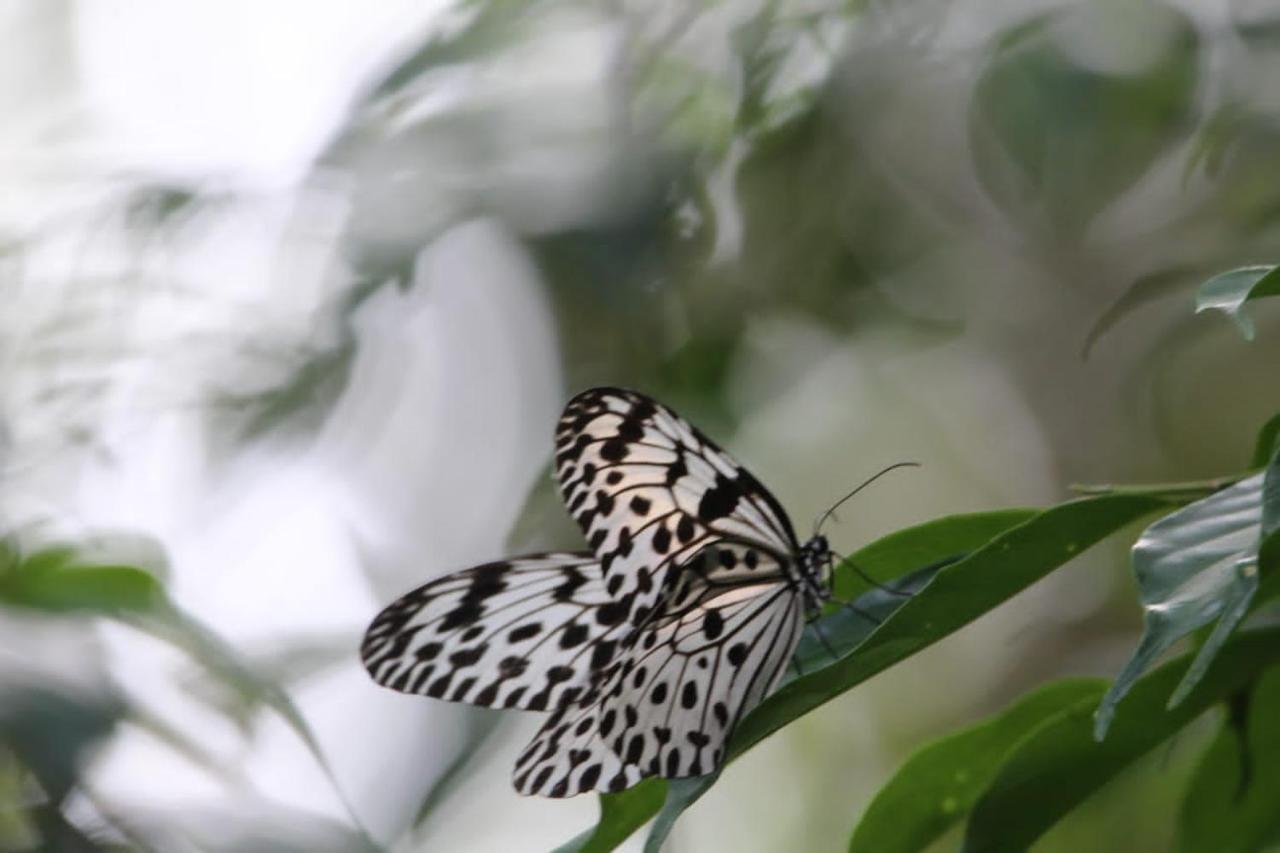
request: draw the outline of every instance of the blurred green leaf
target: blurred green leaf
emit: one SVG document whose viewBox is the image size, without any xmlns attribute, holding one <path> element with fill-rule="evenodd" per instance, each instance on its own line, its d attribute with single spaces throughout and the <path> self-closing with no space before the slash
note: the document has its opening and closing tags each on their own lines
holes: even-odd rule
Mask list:
<svg viewBox="0 0 1280 853">
<path fill-rule="evenodd" d="M 1143 306 L 1177 292 L 1204 273 L 1202 267 L 1197 265 L 1184 265 L 1145 275 L 1133 281 L 1117 299 L 1107 307 L 1090 328 L 1081 352 L 1082 359 L 1088 359 L 1097 341 L 1120 321 Z"/>
<path fill-rule="evenodd" d="M 1263 477 L 1261 473 L 1167 515 L 1149 526 L 1132 548 L 1132 562 L 1144 611 L 1144 631 L 1138 647 L 1097 710 L 1096 733 L 1099 740 L 1105 736 L 1116 706 L 1137 679 L 1162 653 L 1188 634 L 1216 620 L 1216 625 L 1169 701 L 1172 707 L 1182 700 L 1205 671 L 1219 649 L 1248 610 L 1258 587 L 1257 561 L 1260 542 Z"/>
<path fill-rule="evenodd" d="M 162 611 L 134 620 L 130 624 L 182 650 L 214 679 L 236 693 L 244 705 L 260 704 L 269 707 L 281 716 L 286 723 L 301 738 L 323 769 L 330 773 L 328 764 L 309 726 L 283 688 L 273 680 L 264 677 L 245 661 L 237 650 L 193 617 L 172 606 Z"/>
<path fill-rule="evenodd" d="M 528 27 L 528 5 L 512 0 L 464 0 L 454 5 L 461 22 L 451 27 L 443 27 L 397 63 L 364 97 L 360 108 L 366 109 L 381 102 L 412 92 L 426 74 L 442 68 L 466 63 L 498 54 L 502 48 L 514 42 Z"/>
<path fill-rule="evenodd" d="M 853 603 L 883 622 L 875 627 L 845 610 L 823 618 L 823 624 L 852 642 L 850 651 L 828 665 L 788 681 L 745 717 L 730 742 L 726 764 L 784 725 L 972 621 L 1124 525 L 1167 505 L 1157 498 L 1140 495 L 1109 495 L 1068 502 L 1030 515 L 1025 521 L 1005 527 L 1021 513 L 966 516 L 972 526 L 1002 531 L 968 555 L 940 569 L 920 592 L 907 600 L 881 589 L 872 589 Z M 711 786 L 714 776 L 684 780 L 678 789 L 658 780 L 613 796 L 628 803 L 616 804 L 607 827 L 596 826 L 595 834 L 622 840 L 653 816 L 656 809 L 639 808 L 630 798 L 651 798 L 655 786 L 667 791 L 662 817 L 646 847 L 655 851 L 677 816 Z M 888 564 L 917 547 L 920 552 L 947 551 L 964 535 L 965 522 L 955 525 L 922 525 L 914 529 L 922 541 L 913 544 L 900 531 L 891 545 L 872 544 L 850 558 L 859 565 L 873 566 L 876 562 L 864 558 L 876 548 Z M 941 529 L 950 537 L 943 548 L 927 544 L 925 537 Z"/>
<path fill-rule="evenodd" d="M 198 811 L 184 810 L 171 814 L 149 838 L 144 835 L 142 843 L 131 849 L 200 851 L 204 853 L 379 853 L 388 849 L 370 841 L 367 836 L 336 819 L 309 811 L 272 803 L 250 806 L 239 804 L 207 808 Z M 143 824 L 143 831 L 156 827 L 156 821 Z"/>
<path fill-rule="evenodd" d="M 1098 212 L 1138 180 L 1184 131 L 1194 102 L 1200 52 L 1196 30 L 1186 16 L 1161 2 L 1074 3 L 1034 18 L 1003 35 L 991 53 L 976 86 L 969 117 L 971 144 L 979 177 L 991 197 L 1022 222 L 1031 214 L 1041 214 L 1045 228 L 1071 236 L 1079 235 Z"/>
<path fill-rule="evenodd" d="M 443 771 L 436 776 L 419 807 L 414 819 L 413 826 L 418 827 L 426 823 L 465 777 L 481 747 L 497 729 L 501 714 L 490 709 L 469 707 L 464 715 L 461 736 L 453 739 L 452 747 L 454 751 L 453 757 Z"/>
<path fill-rule="evenodd" d="M 1104 681 L 1093 679 L 1070 679 L 1049 684 L 1025 696 L 993 718 L 946 737 L 915 752 L 877 794 L 858 823 L 850 843 L 850 853 L 886 853 L 919 851 L 925 848 L 953 826 L 963 821 L 1014 749 L 1026 736 L 1066 709 L 1096 703 L 1107 688 Z"/>
<path fill-rule="evenodd" d="M 1171 662 L 1138 680 L 1125 704 L 1117 710 L 1110 737 L 1100 743 L 1092 738 L 1091 701 L 1087 698 L 1030 734 L 1014 751 L 976 805 L 970 818 L 964 846 L 965 853 L 995 853 L 999 851 L 1024 851 L 1054 823 L 1126 767 L 1183 728 L 1212 705 L 1240 689 L 1280 660 L 1280 629 L 1239 634 L 1226 643 L 1213 667 L 1177 708 L 1165 711 L 1166 695 L 1186 677 L 1190 664 L 1190 655 Z"/>
<path fill-rule="evenodd" d="M 280 681 L 259 671 L 221 637 L 194 618 L 170 603 L 150 613 L 135 614 L 127 620 L 128 624 L 182 650 L 216 682 L 232 692 L 240 708 L 266 707 L 275 712 L 300 739 L 333 785 L 335 791 L 346 807 L 356 832 L 364 832 L 355 812 L 348 802 L 327 758 L 309 725 Z"/>
<path fill-rule="evenodd" d="M 1239 139 L 1242 130 L 1247 124 L 1247 113 L 1239 104 L 1227 103 L 1218 108 L 1202 123 L 1187 158 L 1183 173 L 1184 185 L 1198 169 L 1202 168 L 1207 177 L 1215 178 L 1220 175 L 1226 158 Z"/>
<path fill-rule="evenodd" d="M 59 613 L 84 613 L 109 615 L 152 610 L 164 601 L 164 591 L 159 581 L 149 573 L 133 566 L 92 564 L 81 557 L 77 549 L 67 546 L 46 547 L 25 557 L 10 539 L 0 544 L 0 603 L 31 609 Z"/>
<path fill-rule="evenodd" d="M 1203 283 L 1197 292 L 1196 313 L 1208 310 L 1220 310 L 1233 320 L 1246 340 L 1253 340 L 1255 333 L 1253 321 L 1244 311 L 1245 302 L 1269 296 L 1280 295 L 1280 266 L 1252 266 L 1237 269 L 1216 276 Z"/>
<path fill-rule="evenodd" d="M 52 805 L 58 806 L 76 786 L 81 774 L 81 767 L 89 751 L 112 731 L 122 712 L 122 706 L 113 697 L 76 695 L 39 685 L 17 685 L 9 683 L 0 695 L 0 739 L 37 779 L 44 794 Z"/>
<path fill-rule="evenodd" d="M 1280 669 L 1274 668 L 1262 676 L 1250 690 L 1241 692 L 1231 706 L 1239 711 L 1225 720 L 1214 741 L 1206 751 L 1186 791 L 1179 820 L 1179 848 L 1186 853 L 1209 850 L 1219 853 L 1246 853 L 1261 849 L 1280 838 L 1280 763 L 1274 759 L 1280 752 Z"/>
</svg>

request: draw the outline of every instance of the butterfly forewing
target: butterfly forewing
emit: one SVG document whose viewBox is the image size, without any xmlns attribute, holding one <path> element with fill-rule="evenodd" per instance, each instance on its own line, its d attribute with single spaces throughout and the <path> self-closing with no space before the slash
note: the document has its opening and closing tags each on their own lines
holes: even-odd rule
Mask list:
<svg viewBox="0 0 1280 853">
<path fill-rule="evenodd" d="M 788 518 L 775 499 L 738 463 L 675 413 L 643 395 L 619 389 L 600 388 L 581 393 L 568 404 L 556 432 L 556 470 L 565 503 L 582 528 L 601 563 L 607 591 L 627 607 L 636 626 L 643 622 L 672 579 L 671 574 L 705 548 L 727 539 L 740 542 L 757 552 L 753 562 L 760 564 L 789 558 L 798 547 Z M 744 561 L 737 571 L 749 571 Z"/>
<path fill-rule="evenodd" d="M 592 678 L 614 660 L 621 636 L 629 630 L 617 605 L 605 591 L 597 559 L 585 553 L 548 553 L 490 563 L 439 578 L 403 596 L 379 614 L 367 631 L 361 652 L 364 664 L 377 683 L 400 691 L 484 706 L 538 710 L 552 709 L 581 697 Z"/>
<path fill-rule="evenodd" d="M 619 791 L 650 775 L 677 778 L 711 772 L 723 762 L 726 742 L 740 716 L 760 701 L 777 684 L 798 642 L 804 622 L 800 600 L 784 586 L 773 583 L 727 588 L 676 615 L 652 621 L 630 644 L 627 653 L 609 670 L 600 686 L 581 702 L 556 712 L 518 759 L 514 778 L 518 792 L 555 797 L 571 796 L 587 791 Z"/>
</svg>

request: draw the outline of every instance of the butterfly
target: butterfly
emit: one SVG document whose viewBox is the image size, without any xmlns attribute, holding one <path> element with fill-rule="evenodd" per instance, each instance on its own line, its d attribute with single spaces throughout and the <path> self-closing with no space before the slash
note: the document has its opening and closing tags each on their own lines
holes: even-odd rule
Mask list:
<svg viewBox="0 0 1280 853">
<path fill-rule="evenodd" d="M 361 647 L 362 662 L 376 683 L 403 692 L 489 707 L 551 712 L 549 718 L 516 761 L 513 785 L 521 793 L 564 798 L 589 791 L 618 792 L 650 776 L 677 778 L 707 774 L 721 766 L 729 738 L 739 720 L 779 684 L 807 622 L 830 597 L 833 554 L 821 534 L 800 543 L 782 506 L 754 476 L 674 411 L 635 391 L 603 387 L 581 392 L 567 404 L 555 431 L 555 471 L 564 503 L 587 537 L 591 550 L 535 554 L 488 563 L 438 578 L 402 596 L 373 619 Z"/>
</svg>

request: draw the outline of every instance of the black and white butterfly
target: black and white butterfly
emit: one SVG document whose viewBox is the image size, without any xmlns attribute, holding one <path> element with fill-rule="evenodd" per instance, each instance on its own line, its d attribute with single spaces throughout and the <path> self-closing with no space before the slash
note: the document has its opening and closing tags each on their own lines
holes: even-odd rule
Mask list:
<svg viewBox="0 0 1280 853">
<path fill-rule="evenodd" d="M 570 400 L 557 426 L 555 468 L 564 502 L 585 533 L 591 551 L 536 554 L 482 565 L 428 582 L 387 607 L 370 625 L 362 646 L 362 662 L 377 683 L 404 692 L 490 707 L 551 711 L 551 716 L 517 760 L 513 782 L 520 793 L 564 798 L 588 791 L 620 791 L 650 776 L 677 778 L 707 774 L 720 766 L 735 723 L 779 684 L 806 622 L 829 598 L 833 555 L 822 535 L 800 543 L 782 506 L 748 471 L 671 410 L 635 391 L 595 387 Z"/>
</svg>

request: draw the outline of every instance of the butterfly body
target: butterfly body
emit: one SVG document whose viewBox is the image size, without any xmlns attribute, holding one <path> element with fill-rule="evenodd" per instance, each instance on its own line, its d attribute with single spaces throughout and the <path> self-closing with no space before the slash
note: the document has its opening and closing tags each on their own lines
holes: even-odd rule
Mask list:
<svg viewBox="0 0 1280 853">
<path fill-rule="evenodd" d="M 590 550 L 532 555 L 491 563 L 436 579 L 394 602 L 370 624 L 361 655 L 374 681 L 394 689 L 472 704 L 552 713 L 517 761 L 514 780 L 519 792 L 560 798 L 592 790 L 617 792 L 649 776 L 676 778 L 706 774 L 720 766 L 735 723 L 778 684 L 808 619 L 829 599 L 833 552 L 820 534 L 801 544 L 780 504 L 749 472 L 671 410 L 635 391 L 596 387 L 569 401 L 556 429 L 555 470 L 565 504 L 586 535 Z"/>
</svg>

